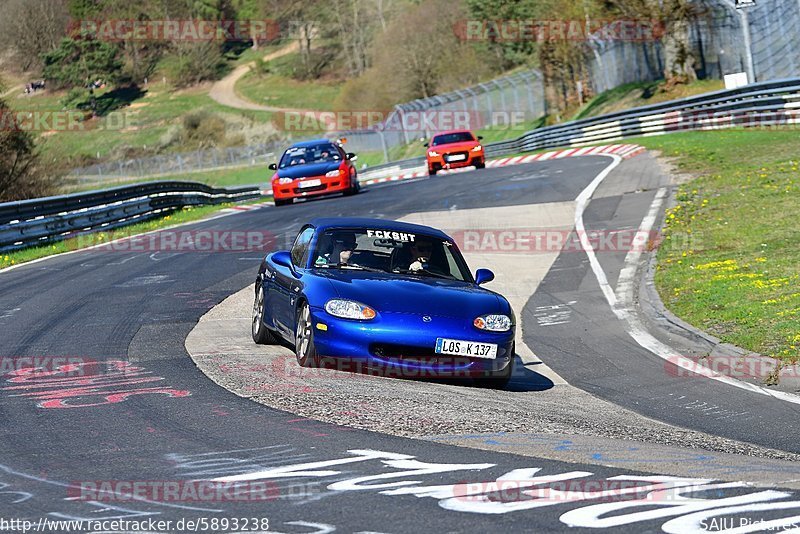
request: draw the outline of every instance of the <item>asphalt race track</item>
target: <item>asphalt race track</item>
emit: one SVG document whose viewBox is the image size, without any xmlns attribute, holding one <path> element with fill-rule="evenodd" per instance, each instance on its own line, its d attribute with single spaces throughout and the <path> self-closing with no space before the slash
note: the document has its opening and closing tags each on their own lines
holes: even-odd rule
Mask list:
<svg viewBox="0 0 800 534">
<path fill-rule="evenodd" d="M 285 532 L 454 532 L 588 530 L 603 528 L 632 532 L 706 532 L 712 518 L 735 518 L 737 527 L 761 519 L 775 521 L 769 525 L 800 524 L 793 489 L 757 488 L 734 482 L 716 484 L 700 470 L 691 478 L 675 478 L 658 469 L 639 471 L 411 439 L 320 422 L 246 400 L 215 384 L 196 367 L 184 348 L 186 337 L 202 316 L 227 297 L 252 284 L 261 254 L 254 252 L 186 252 L 123 250 L 89 250 L 56 257 L 0 273 L 0 355 L 6 359 L 47 358 L 73 365 L 65 373 L 4 374 L 0 387 L 0 519 L 172 521 L 171 525 L 141 524 L 121 531 L 264 532 Z M 800 453 L 796 404 L 703 379 L 679 377 L 660 359 L 637 344 L 608 306 L 585 253 L 563 251 L 521 313 L 528 343 L 542 360 L 574 387 L 658 421 L 778 451 Z M 181 231 L 270 232 L 280 247 L 312 217 L 355 215 L 395 218 L 428 212 L 542 204 L 575 200 L 612 161 L 607 157 L 578 157 L 465 173 L 369 188 L 359 196 L 318 200 L 278 209 L 269 207 L 181 227 Z M 583 216 L 587 229 L 637 229 L 664 180 L 644 173 L 644 155 L 622 163 L 597 189 Z M 251 483 L 239 498 L 209 500 L 119 493 L 120 482 L 215 480 Z M 623 251 L 597 256 L 611 284 L 615 286 L 627 254 Z M 571 497 L 540 489 L 568 483 Z M 541 310 L 555 306 L 560 320 L 542 320 Z M 206 528 L 191 528 L 184 522 L 201 518 Z M 115 488 L 92 496 L 85 488 Z M 649 501 L 633 500 L 649 491 Z M 602 491 L 617 492 L 614 500 Z"/>
</svg>

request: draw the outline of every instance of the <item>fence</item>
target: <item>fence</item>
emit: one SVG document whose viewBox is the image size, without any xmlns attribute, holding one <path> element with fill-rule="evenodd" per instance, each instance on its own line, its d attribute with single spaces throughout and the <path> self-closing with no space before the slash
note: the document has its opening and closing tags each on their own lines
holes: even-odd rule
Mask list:
<svg viewBox="0 0 800 534">
<path fill-rule="evenodd" d="M 733 90 L 720 91 L 537 129 L 513 140 L 486 144 L 487 155 L 494 156 L 565 146 L 577 147 L 588 144 L 613 141 L 633 136 L 654 135 L 690 130 L 710 130 L 739 126 L 800 124 L 800 78 L 757 83 Z M 256 188 L 214 189 L 202 184 L 186 182 L 154 182 L 96 192 L 0 204 L 0 250 L 9 250 L 64 238 L 80 233 L 122 225 L 186 205 L 226 202 L 258 197 L 262 193 Z M 363 181 L 371 180 L 379 173 L 416 168 L 425 162 L 421 157 L 375 167 L 360 177 Z M 576 149 L 576 153 L 586 153 L 590 148 Z"/>
<path fill-rule="evenodd" d="M 717 91 L 701 95 L 627 110 L 533 130 L 516 139 L 486 144 L 487 156 L 499 156 L 558 147 L 577 147 L 595 143 L 615 141 L 629 137 L 658 135 L 675 132 L 694 130 L 713 130 L 732 127 L 800 125 L 800 78 L 758 83 L 732 90 Z M 419 157 L 374 167 L 361 175 L 364 181 L 397 173 L 408 175 L 410 170 L 424 171 L 425 158 Z"/>
<path fill-rule="evenodd" d="M 439 122 L 439 117 L 461 111 L 467 112 L 472 128 L 497 125 L 504 121 L 507 126 L 512 113 L 519 127 L 545 114 L 544 91 L 541 75 L 533 69 L 460 90 L 398 105 L 384 122 L 368 130 L 329 132 L 328 137 L 348 137 L 348 149 L 355 152 L 383 151 L 388 162 L 388 150 L 420 137 L 429 137 L 432 132 L 430 127 L 414 128 L 417 123 L 424 124 L 426 115 L 435 124 Z M 70 174 L 71 179 L 80 183 L 98 183 L 110 181 L 172 175 L 226 168 L 261 165 L 265 168 L 286 148 L 288 141 L 276 141 L 275 143 L 218 150 L 208 150 L 104 163 L 73 170 Z M 264 182 L 271 177 L 265 169 Z"/>
<path fill-rule="evenodd" d="M 736 9 L 733 0 L 703 0 L 695 3 L 700 14 L 691 26 L 690 40 L 696 59 L 695 68 L 701 78 L 721 78 L 726 74 L 753 71 L 748 75 L 751 82 L 800 76 L 800 0 L 760 0 L 752 7 Z M 642 42 L 603 41 L 595 38 L 589 42 L 591 82 L 594 92 L 599 93 L 625 83 L 663 79 L 664 64 L 663 47 L 660 41 Z"/>
<path fill-rule="evenodd" d="M 215 204 L 238 201 L 261 197 L 261 191 L 253 186 L 227 189 L 214 188 L 198 183 L 164 181 L 116 188 L 94 192 L 43 198 L 0 204 L 0 251 L 8 251 L 64 239 L 89 232 L 108 229 L 144 220 L 185 206 Z"/>
<path fill-rule="evenodd" d="M 107 181 L 185 174 L 200 171 L 227 168 L 262 165 L 266 170 L 266 166 L 274 161 L 276 153 L 283 152 L 286 142 L 275 142 L 275 143 L 223 149 L 204 150 L 187 153 L 173 154 L 137 159 L 109 162 L 73 170 L 70 174 L 70 178 L 79 183 L 97 183 Z M 265 182 L 270 177 L 265 169 Z"/>
<path fill-rule="evenodd" d="M 696 58 L 696 68 L 700 77 L 720 78 L 726 74 L 751 70 L 751 64 L 756 80 L 782 79 L 800 75 L 800 0 L 759 0 L 755 6 L 736 10 L 732 0 L 701 0 L 696 2 L 703 14 L 692 25 L 690 35 Z M 521 113 L 526 122 L 542 116 L 546 111 L 542 76 L 536 71 L 527 71 L 449 93 L 398 105 L 384 122 L 368 130 L 331 132 L 330 137 L 348 137 L 348 150 L 356 152 L 382 151 L 387 162 L 391 149 L 421 137 L 430 138 L 431 128 L 409 127 L 409 119 L 439 112 L 467 112 L 477 127 L 496 125 L 498 120 L 508 121 L 509 113 Z M 229 167 L 261 165 L 265 167 L 285 148 L 286 141 L 275 144 L 205 151 L 101 164 L 73 171 L 70 177 L 81 182 L 98 183 L 103 181 L 171 175 Z M 663 78 L 664 54 L 660 41 L 631 42 L 623 41 L 602 41 L 593 37 L 589 43 L 591 83 L 594 91 L 598 93 L 625 83 Z M 269 178 L 265 170 L 264 181 Z"/>
<path fill-rule="evenodd" d="M 354 151 L 384 151 L 385 160 L 389 161 L 388 152 L 391 148 L 410 143 L 414 139 L 430 137 L 436 130 L 448 129 L 443 127 L 435 128 L 440 117 L 462 112 L 469 120 L 468 129 L 477 129 L 494 126 L 513 127 L 517 124 L 533 121 L 546 113 L 542 75 L 537 70 L 529 70 L 456 91 L 398 105 L 385 121 L 367 130 L 341 131 L 332 135 L 348 138 L 348 148 Z"/>
</svg>

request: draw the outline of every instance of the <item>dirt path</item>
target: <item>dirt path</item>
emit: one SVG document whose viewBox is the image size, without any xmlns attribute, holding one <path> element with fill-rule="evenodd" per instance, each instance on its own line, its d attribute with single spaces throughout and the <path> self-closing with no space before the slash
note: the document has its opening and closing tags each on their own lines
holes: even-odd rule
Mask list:
<svg viewBox="0 0 800 534">
<path fill-rule="evenodd" d="M 304 115 L 311 115 L 314 124 L 319 123 L 316 119 L 317 111 L 313 110 L 289 108 L 270 106 L 255 103 L 237 94 L 235 88 L 236 83 L 254 67 L 255 62 L 250 62 L 236 68 L 228 75 L 214 84 L 209 92 L 209 96 L 220 104 L 237 109 L 276 112 L 300 113 Z M 264 56 L 263 60 L 267 62 L 294 52 L 298 50 L 298 43 L 295 41 L 285 47 Z"/>
<path fill-rule="evenodd" d="M 4 92 L 0 94 L 0 98 L 6 98 L 13 95 L 15 92 L 19 92 L 23 91 L 25 86 L 23 84 L 11 87 Z"/>
<path fill-rule="evenodd" d="M 265 111 L 304 111 L 257 104 L 242 97 L 237 94 L 235 88 L 236 83 L 250 71 L 254 66 L 256 62 L 250 62 L 239 66 L 228 75 L 214 84 L 211 89 L 209 94 L 211 98 L 220 104 L 237 109 Z M 297 42 L 293 42 L 285 47 L 264 56 L 263 61 L 270 61 L 297 51 L 298 47 Z"/>
</svg>

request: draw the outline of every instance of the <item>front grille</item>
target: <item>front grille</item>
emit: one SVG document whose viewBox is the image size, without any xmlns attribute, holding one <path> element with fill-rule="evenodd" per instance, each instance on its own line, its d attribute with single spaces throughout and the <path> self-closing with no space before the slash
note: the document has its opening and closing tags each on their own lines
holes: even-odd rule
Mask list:
<svg viewBox="0 0 800 534">
<path fill-rule="evenodd" d="M 318 191 L 325 190 L 327 186 L 326 185 L 325 183 L 320 184 L 322 185 L 312 187 L 296 188 L 294 189 L 294 193 L 299 195 L 303 193 L 304 192 L 313 192 Z"/>
<path fill-rule="evenodd" d="M 377 343 L 370 346 L 370 351 L 376 356 L 384 358 L 418 358 L 435 357 L 436 355 L 433 348 L 402 345 L 381 343 Z"/>
<path fill-rule="evenodd" d="M 469 160 L 469 152 L 454 152 L 450 153 L 444 155 L 444 159 L 446 163 L 463 163 Z M 460 155 L 464 158 L 452 162 L 452 156 L 457 156 Z"/>
</svg>

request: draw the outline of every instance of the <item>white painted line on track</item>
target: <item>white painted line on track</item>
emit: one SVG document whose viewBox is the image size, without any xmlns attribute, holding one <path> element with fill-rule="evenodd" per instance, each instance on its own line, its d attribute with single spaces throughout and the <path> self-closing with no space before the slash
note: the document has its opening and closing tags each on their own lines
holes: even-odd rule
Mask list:
<svg viewBox="0 0 800 534">
<path fill-rule="evenodd" d="M 800 396 L 784 392 L 772 390 L 723 375 L 681 355 L 671 347 L 660 341 L 648 332 L 638 317 L 633 304 L 634 280 L 638 260 L 641 252 L 629 251 L 619 278 L 618 294 L 612 289 L 587 236 L 583 219 L 583 214 L 593 193 L 606 177 L 622 162 L 623 158 L 616 154 L 603 154 L 614 159 L 580 194 L 576 199 L 575 226 L 583 249 L 587 255 L 593 272 L 608 303 L 615 315 L 626 324 L 625 330 L 641 347 L 669 363 L 710 379 L 754 393 L 764 395 L 795 404 L 800 404 Z M 641 224 L 637 235 L 649 235 L 665 196 L 661 189 L 656 196 Z"/>
</svg>

